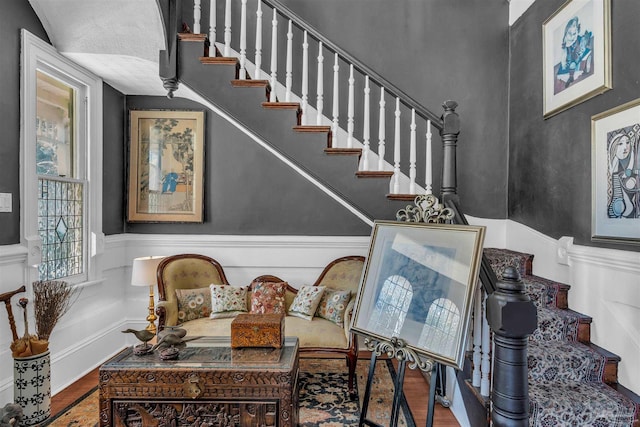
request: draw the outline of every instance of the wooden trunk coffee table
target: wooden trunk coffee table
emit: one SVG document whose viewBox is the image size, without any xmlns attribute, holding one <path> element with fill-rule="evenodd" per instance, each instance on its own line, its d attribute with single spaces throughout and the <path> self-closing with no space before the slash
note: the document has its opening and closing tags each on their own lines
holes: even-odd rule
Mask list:
<svg viewBox="0 0 640 427">
<path fill-rule="evenodd" d="M 182 348 L 178 360 L 162 361 L 156 352 L 149 355 L 139 356 L 133 354 L 132 348 L 127 348 L 102 365 L 99 370 L 100 410 L 100 426 L 185 426 L 296 427 L 298 423 L 298 376 L 299 370 L 298 341 L 297 337 L 287 337 L 281 349 L 262 348 L 248 349 L 231 349 L 229 338 L 217 337 L 208 337 L 188 342 L 186 347 Z"/>
</svg>

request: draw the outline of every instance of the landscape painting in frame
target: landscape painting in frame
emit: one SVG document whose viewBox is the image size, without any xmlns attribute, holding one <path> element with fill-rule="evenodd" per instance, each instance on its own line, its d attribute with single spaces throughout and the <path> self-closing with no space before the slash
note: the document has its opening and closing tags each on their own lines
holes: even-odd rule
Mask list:
<svg viewBox="0 0 640 427">
<path fill-rule="evenodd" d="M 474 293 L 478 278 L 485 228 L 480 226 L 375 221 L 370 248 L 355 305 L 355 313 L 351 328 L 354 332 L 371 338 L 376 341 L 389 341 L 394 338 L 400 338 L 407 347 L 415 351 L 419 356 L 461 369 L 466 347 L 465 343 Z"/>
<path fill-rule="evenodd" d="M 603 92 L 611 88 L 610 19 L 610 0 L 571 0 L 567 2 L 543 23 L 543 89 L 544 117 L 547 118 Z"/>
<path fill-rule="evenodd" d="M 640 244 L 640 98 L 592 117 L 592 240 L 616 240 L 628 243 Z"/>
<path fill-rule="evenodd" d="M 130 130 L 128 220 L 132 222 L 203 222 L 203 164 L 204 142 L 204 111 L 130 110 Z"/>
</svg>

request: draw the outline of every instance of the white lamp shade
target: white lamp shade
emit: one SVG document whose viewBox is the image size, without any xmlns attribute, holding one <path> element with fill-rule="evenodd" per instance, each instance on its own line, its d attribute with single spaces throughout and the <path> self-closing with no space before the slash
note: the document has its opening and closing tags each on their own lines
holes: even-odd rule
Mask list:
<svg viewBox="0 0 640 427">
<path fill-rule="evenodd" d="M 165 257 L 161 256 L 151 256 L 147 257 L 142 257 L 133 259 L 131 284 L 134 286 L 149 286 L 157 283 L 157 268 L 160 262 Z"/>
</svg>

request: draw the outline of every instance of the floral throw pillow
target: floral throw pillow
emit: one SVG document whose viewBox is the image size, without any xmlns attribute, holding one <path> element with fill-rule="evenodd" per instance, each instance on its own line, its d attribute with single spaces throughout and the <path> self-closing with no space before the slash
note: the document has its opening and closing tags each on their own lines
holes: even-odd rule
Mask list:
<svg viewBox="0 0 640 427">
<path fill-rule="evenodd" d="M 335 323 L 339 326 L 344 326 L 344 319 L 346 308 L 351 298 L 351 292 L 348 290 L 339 290 L 326 287 L 315 314 L 320 317 L 331 321 Z"/>
<path fill-rule="evenodd" d="M 244 287 L 237 287 L 229 285 L 220 285 L 210 284 L 211 304 L 211 313 L 209 317 L 213 319 L 234 317 L 238 314 L 247 311 L 247 289 Z"/>
<path fill-rule="evenodd" d="M 308 320 L 312 320 L 324 292 L 326 286 L 302 286 L 298 292 L 294 300 L 289 308 L 288 314 L 294 316 L 303 318 Z"/>
<path fill-rule="evenodd" d="M 286 282 L 259 282 L 254 284 L 251 296 L 251 307 L 250 312 L 260 314 L 269 314 L 273 313 L 278 314 L 286 312 L 285 299 L 287 284 Z"/>
<path fill-rule="evenodd" d="M 183 323 L 188 321 L 210 316 L 211 312 L 211 299 L 210 290 L 207 288 L 199 288 L 195 289 L 176 289 L 176 295 L 178 311 L 178 322 Z"/>
</svg>

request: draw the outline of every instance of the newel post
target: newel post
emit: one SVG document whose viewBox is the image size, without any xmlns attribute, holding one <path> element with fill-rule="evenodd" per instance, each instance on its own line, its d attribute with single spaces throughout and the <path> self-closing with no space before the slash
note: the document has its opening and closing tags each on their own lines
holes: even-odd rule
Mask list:
<svg viewBox="0 0 640 427">
<path fill-rule="evenodd" d="M 497 290 L 490 295 L 487 300 L 487 319 L 494 336 L 494 359 L 493 372 L 492 407 L 491 417 L 493 426 L 499 427 L 508 426 L 529 426 L 528 374 L 527 359 L 528 337 L 537 327 L 537 311 L 534 305 L 524 291 L 524 285 L 517 270 L 512 267 L 507 267 L 504 271 L 502 279 L 497 282 Z"/>
<path fill-rule="evenodd" d="M 456 159 L 456 150 L 458 137 L 460 130 L 460 122 L 459 115 L 454 111 L 458 104 L 454 101 L 449 100 L 443 103 L 444 112 L 442 116 L 443 126 L 441 132 L 441 137 L 443 145 L 443 164 L 442 177 L 441 196 L 444 201 L 453 198 L 457 202 L 457 182 Z"/>
<path fill-rule="evenodd" d="M 159 73 L 160 77 L 163 82 L 163 86 L 167 91 L 167 97 L 172 98 L 179 85 L 178 78 L 178 37 L 179 27 L 182 17 L 181 6 L 182 2 L 178 0 L 159 0 L 159 3 L 165 29 L 165 34 L 166 50 L 160 50 L 159 55 Z"/>
</svg>

